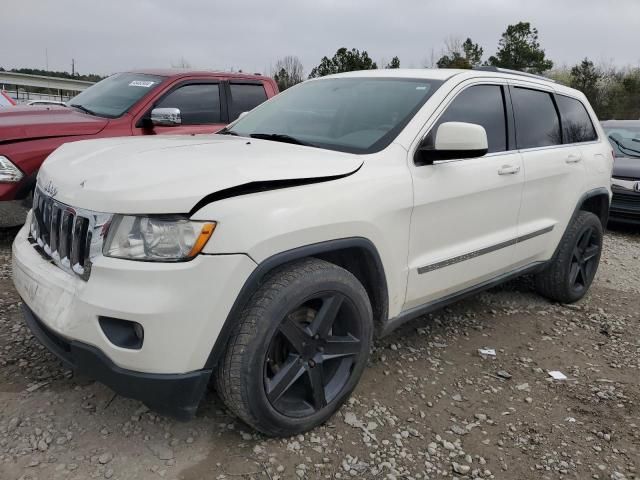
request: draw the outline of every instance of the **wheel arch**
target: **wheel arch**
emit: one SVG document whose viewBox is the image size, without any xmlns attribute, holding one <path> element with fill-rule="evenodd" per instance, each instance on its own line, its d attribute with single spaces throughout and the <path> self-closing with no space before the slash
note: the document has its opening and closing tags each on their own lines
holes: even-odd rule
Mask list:
<svg viewBox="0 0 640 480">
<path fill-rule="evenodd" d="M 296 248 L 275 254 L 260 263 L 245 282 L 230 311 L 217 338 L 204 368 L 213 368 L 218 362 L 223 352 L 234 325 L 234 320 L 249 300 L 251 296 L 260 286 L 268 274 L 276 268 L 288 263 L 305 258 L 314 257 L 344 268 L 354 275 L 363 285 L 369 296 L 373 313 L 374 328 L 379 332 L 388 318 L 388 311 L 389 299 L 386 277 L 381 258 L 376 247 L 369 239 L 362 237 L 351 237 L 321 242 Z"/>
<path fill-rule="evenodd" d="M 582 197 L 578 207 L 572 218 L 572 221 L 578 211 L 587 211 L 593 213 L 598 216 L 601 222 L 603 229 L 605 229 L 608 221 L 610 204 L 610 198 L 608 190 L 602 187 L 588 192 Z"/>
</svg>

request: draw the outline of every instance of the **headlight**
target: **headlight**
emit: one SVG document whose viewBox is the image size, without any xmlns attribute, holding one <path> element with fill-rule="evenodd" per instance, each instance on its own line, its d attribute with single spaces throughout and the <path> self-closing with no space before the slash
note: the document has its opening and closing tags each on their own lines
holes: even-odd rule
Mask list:
<svg viewBox="0 0 640 480">
<path fill-rule="evenodd" d="M 190 259 L 199 253 L 212 235 L 216 225 L 215 222 L 198 222 L 179 217 L 147 217 L 123 215 L 115 215 L 113 219 L 103 247 L 103 255 L 110 257 L 148 261 L 177 261 Z"/>
<path fill-rule="evenodd" d="M 24 176 L 22 172 L 7 158 L 3 156 L 0 156 L 0 182 L 10 182 L 12 183 L 20 181 Z"/>
</svg>

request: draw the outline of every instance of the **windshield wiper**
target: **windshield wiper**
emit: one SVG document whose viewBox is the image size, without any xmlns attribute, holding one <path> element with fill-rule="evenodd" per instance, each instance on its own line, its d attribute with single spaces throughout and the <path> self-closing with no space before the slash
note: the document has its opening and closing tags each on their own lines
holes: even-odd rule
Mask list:
<svg viewBox="0 0 640 480">
<path fill-rule="evenodd" d="M 93 111 L 87 108 L 82 105 L 78 104 L 70 104 L 70 106 L 78 109 L 88 114 L 95 116 L 97 116 L 97 114 Z"/>
<path fill-rule="evenodd" d="M 305 146 L 316 146 L 308 142 L 305 142 L 299 139 L 286 134 L 272 133 L 255 133 L 248 135 L 252 138 L 268 140 Z"/>
<path fill-rule="evenodd" d="M 635 153 L 631 153 L 621 152 L 627 155 L 631 155 L 631 156 L 636 158 L 640 158 L 640 150 L 636 150 L 632 148 L 628 147 L 623 144 L 618 140 L 611 136 L 607 137 L 614 142 L 621 150 L 626 150 L 630 152 L 634 152 Z"/>
<path fill-rule="evenodd" d="M 229 135 L 236 136 L 240 135 L 238 133 L 226 128 L 224 128 L 219 131 L 215 133 L 221 135 Z"/>
</svg>

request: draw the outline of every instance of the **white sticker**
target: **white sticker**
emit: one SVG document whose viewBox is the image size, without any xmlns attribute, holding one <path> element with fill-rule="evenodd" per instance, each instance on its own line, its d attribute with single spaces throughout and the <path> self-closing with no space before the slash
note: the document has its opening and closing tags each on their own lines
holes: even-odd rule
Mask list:
<svg viewBox="0 0 640 480">
<path fill-rule="evenodd" d="M 416 90 L 425 90 L 428 88 L 425 86 L 418 86 L 417 85 Z"/>
<path fill-rule="evenodd" d="M 156 82 L 152 81 L 141 81 L 137 80 L 139 81 L 133 81 L 129 83 L 129 86 L 133 86 L 140 87 L 148 88 L 152 86 Z"/>
</svg>

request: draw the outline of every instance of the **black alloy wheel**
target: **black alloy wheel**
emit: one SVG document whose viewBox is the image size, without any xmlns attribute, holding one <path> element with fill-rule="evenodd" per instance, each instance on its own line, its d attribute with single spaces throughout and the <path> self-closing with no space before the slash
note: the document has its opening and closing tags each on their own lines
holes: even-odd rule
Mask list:
<svg viewBox="0 0 640 480">
<path fill-rule="evenodd" d="M 225 352 L 216 369 L 216 389 L 228 408 L 247 424 L 269 436 L 288 436 L 307 431 L 329 419 L 348 397 L 356 386 L 367 364 L 373 335 L 373 314 L 367 291 L 353 274 L 337 265 L 315 258 L 307 258 L 281 266 L 267 274 L 234 321 L 234 329 L 228 340 Z"/>
<path fill-rule="evenodd" d="M 352 302 L 339 292 L 327 292 L 310 297 L 282 320 L 268 350 L 264 366 L 264 384 L 267 397 L 274 408 L 284 415 L 294 417 L 303 417 L 311 415 L 326 407 L 341 391 L 349 379 L 353 365 L 358 356 L 362 354 L 361 330 L 357 317 L 357 313 Z"/>
<path fill-rule="evenodd" d="M 592 225 L 583 231 L 573 251 L 571 266 L 569 274 L 569 281 L 572 289 L 577 292 L 581 292 L 589 286 L 596 272 L 599 260 L 601 248 L 601 240 L 599 234 Z"/>
</svg>

